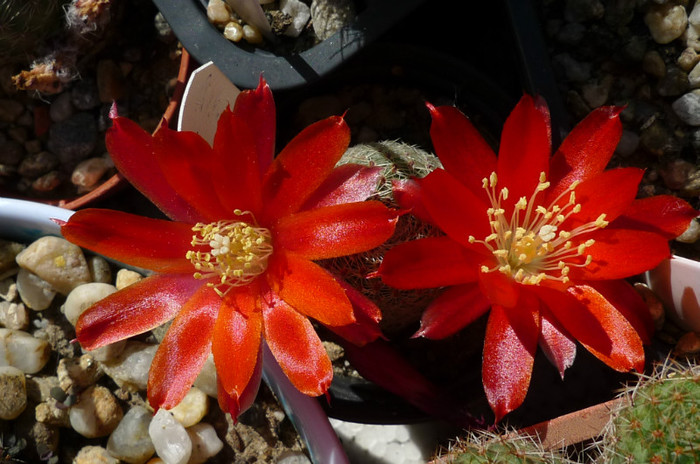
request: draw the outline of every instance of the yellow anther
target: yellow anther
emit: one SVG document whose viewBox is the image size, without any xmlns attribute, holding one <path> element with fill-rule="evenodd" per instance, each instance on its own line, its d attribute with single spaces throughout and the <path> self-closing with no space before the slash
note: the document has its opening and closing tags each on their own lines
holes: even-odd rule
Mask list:
<svg viewBox="0 0 700 464">
<path fill-rule="evenodd" d="M 492 172 L 489 178 L 489 186 L 493 188 L 494 187 L 496 186 L 498 181 L 497 174 L 494 172 Z"/>
</svg>

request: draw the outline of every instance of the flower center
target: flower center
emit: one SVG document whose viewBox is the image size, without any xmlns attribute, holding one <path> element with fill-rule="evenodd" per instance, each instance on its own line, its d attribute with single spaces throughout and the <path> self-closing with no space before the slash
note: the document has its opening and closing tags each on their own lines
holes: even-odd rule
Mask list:
<svg viewBox="0 0 700 464">
<path fill-rule="evenodd" d="M 569 281 L 568 275 L 571 267 L 587 267 L 593 258 L 584 251 L 596 242 L 592 239 L 585 240 L 584 235 L 607 226 L 606 215 L 602 214 L 594 221 L 579 226 L 571 230 L 562 230 L 562 224 L 571 216 L 581 211 L 581 205 L 575 200 L 575 189 L 580 181 L 574 182 L 547 207 L 538 204 L 536 197 L 550 186 L 543 171 L 540 175 L 539 182 L 530 198 L 522 197 L 515 203 L 511 217 L 507 218 L 501 205 L 508 197 L 509 191 L 505 186 L 497 193 L 496 188 L 498 180 L 495 172 L 482 180 L 482 186 L 486 191 L 492 206 L 487 211 L 491 232 L 484 240 L 476 240 L 474 236 L 469 236 L 469 243 L 481 243 L 494 255 L 499 263 L 493 267 L 482 266 L 481 272 L 499 271 L 512 276 L 517 282 L 535 286 L 545 279 L 557 280 L 565 283 Z M 568 202 L 562 205 L 561 200 L 568 194 Z"/>
<path fill-rule="evenodd" d="M 210 251 L 188 251 L 186 256 L 192 263 L 196 270 L 194 277 L 198 279 L 208 279 L 216 276 L 220 281 L 216 283 L 209 283 L 220 296 L 224 296 L 232 287 L 246 285 L 266 270 L 268 258 L 272 253 L 271 236 L 268 229 L 253 226 L 255 220 L 251 212 L 235 210 L 233 214 L 240 216 L 249 215 L 253 221 L 249 222 L 228 220 L 206 224 L 198 223 L 191 229 L 194 233 L 191 244 L 195 247 L 208 247 Z"/>
</svg>

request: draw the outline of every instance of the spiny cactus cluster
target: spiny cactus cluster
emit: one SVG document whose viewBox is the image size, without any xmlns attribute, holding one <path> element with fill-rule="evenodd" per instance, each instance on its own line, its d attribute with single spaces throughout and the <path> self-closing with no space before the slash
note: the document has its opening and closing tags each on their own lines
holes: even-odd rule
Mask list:
<svg viewBox="0 0 700 464">
<path fill-rule="evenodd" d="M 667 362 L 653 376 L 643 376 L 640 382 L 624 394 L 629 401 L 614 413 L 600 444 L 602 451 L 601 462 L 614 464 L 621 463 L 700 463 L 700 365 L 683 366 L 677 363 Z"/>
<path fill-rule="evenodd" d="M 0 63 L 31 61 L 33 54 L 42 42 L 60 30 L 64 14 L 62 5 L 69 0 L 0 0 Z"/>
<path fill-rule="evenodd" d="M 531 464 L 573 464 L 574 462 L 565 456 L 563 452 L 555 451 L 548 451 L 544 449 L 536 436 L 520 434 L 514 431 L 499 434 L 492 432 L 483 431 L 471 433 L 466 439 L 456 441 L 447 455 L 435 461 L 435 464 Z"/>
</svg>

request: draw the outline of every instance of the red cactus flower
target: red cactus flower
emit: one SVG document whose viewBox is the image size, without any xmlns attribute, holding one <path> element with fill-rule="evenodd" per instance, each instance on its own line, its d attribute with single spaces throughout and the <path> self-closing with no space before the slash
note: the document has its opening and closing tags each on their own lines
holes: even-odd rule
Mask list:
<svg viewBox="0 0 700 464">
<path fill-rule="evenodd" d="M 534 358 L 538 344 L 562 376 L 574 360 L 577 341 L 611 368 L 619 371 L 644 370 L 643 342 L 648 342 L 653 328 L 644 302 L 624 279 L 652 268 L 669 255 L 668 241 L 683 232 L 698 213 L 683 201 L 667 195 L 635 200 L 643 171 L 635 168 L 605 169 L 621 136 L 620 108 L 606 107 L 595 110 L 574 128 L 551 159 L 550 119 L 545 102 L 525 95 L 506 120 L 497 157 L 466 117 L 453 107 L 428 107 L 432 115 L 431 135 L 435 150 L 445 169 L 438 169 L 424 178 L 395 186 L 397 197 L 416 214 L 434 222 L 446 235 L 401 244 L 387 252 L 378 273 L 386 284 L 400 289 L 449 287 L 425 310 L 417 336 L 439 339 L 450 336 L 490 310 L 483 351 L 482 378 L 487 399 L 498 420 L 521 405 L 528 390 Z"/>
<path fill-rule="evenodd" d="M 210 352 L 218 372 L 220 405 L 235 418 L 253 399 L 260 380 L 261 347 L 264 340 L 287 376 L 299 391 L 315 397 L 327 391 L 333 372 L 330 361 L 308 318 L 318 321 L 360 345 L 378 337 L 380 313 L 376 307 L 312 261 L 366 251 L 377 246 L 392 235 L 399 213 L 376 201 L 364 201 L 375 188 L 380 171 L 351 164 L 333 169 L 349 144 L 349 130 L 342 117 L 331 117 L 306 128 L 274 158 L 275 130 L 275 108 L 270 89 L 262 79 L 258 89 L 241 93 L 232 111 L 227 109 L 220 117 L 212 147 L 195 133 L 173 131 L 163 126 L 152 137 L 128 119 L 115 116 L 105 142 L 119 171 L 153 202 L 173 221 L 143 217 L 116 211 L 89 209 L 76 212 L 61 228 L 63 235 L 74 243 L 127 264 L 151 270 L 157 273 L 100 301 L 86 311 L 76 325 L 77 339 L 88 351 L 148 330 L 175 318 L 155 356 L 149 373 L 148 396 L 153 407 L 171 408 L 184 398 Z"/>
</svg>

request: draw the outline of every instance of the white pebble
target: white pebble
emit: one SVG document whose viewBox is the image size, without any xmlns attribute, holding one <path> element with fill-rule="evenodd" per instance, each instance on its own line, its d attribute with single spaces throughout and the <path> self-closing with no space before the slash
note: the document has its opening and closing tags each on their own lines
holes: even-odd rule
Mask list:
<svg viewBox="0 0 700 464">
<path fill-rule="evenodd" d="M 31 309 L 38 311 L 44 310 L 49 307 L 56 293 L 50 284 L 36 275 L 22 267 L 18 273 L 16 281 L 17 289 L 24 304 Z"/>
<path fill-rule="evenodd" d="M 232 22 L 227 23 L 224 29 L 223 34 L 225 38 L 233 42 L 240 42 L 243 38 L 243 27 L 238 23 L 234 21 L 230 21 Z"/>
<path fill-rule="evenodd" d="M 198 388 L 212 398 L 217 398 L 218 391 L 217 388 L 217 380 L 216 367 L 214 363 L 213 356 L 210 354 L 204 364 L 202 369 L 194 382 L 194 386 Z"/>
<path fill-rule="evenodd" d="M 700 126 L 700 89 L 697 89 L 685 94 L 673 102 L 671 106 L 675 113 L 683 122 L 692 126 Z"/>
<path fill-rule="evenodd" d="M 18 292 L 16 286 L 15 280 L 12 278 L 8 278 L 6 279 L 0 280 L 0 299 L 7 301 L 14 301 L 18 296 Z"/>
<path fill-rule="evenodd" d="M 158 345 L 151 345 L 136 341 L 128 340 L 124 349 L 117 357 L 102 364 L 104 370 L 107 375 L 114 380 L 117 385 L 126 390 L 133 391 L 146 390 L 148 379 L 148 373 Z"/>
<path fill-rule="evenodd" d="M 207 7 L 207 16 L 210 22 L 215 25 L 219 26 L 223 26 L 229 22 L 231 17 L 231 11 L 228 5 L 222 0 L 209 0 Z"/>
<path fill-rule="evenodd" d="M 207 423 L 199 423 L 186 430 L 192 444 L 192 454 L 187 464 L 201 464 L 220 452 L 223 447 L 223 442 L 219 439 L 213 426 Z"/>
<path fill-rule="evenodd" d="M 143 279 L 143 276 L 139 273 L 135 271 L 127 269 L 120 269 L 117 273 L 115 284 L 116 289 L 121 290 Z"/>
<path fill-rule="evenodd" d="M 80 394 L 78 402 L 70 408 L 69 415 L 71 427 L 78 433 L 87 438 L 93 438 L 106 436 L 113 432 L 123 417 L 123 413 L 116 399 L 107 388 L 100 386 L 92 386 Z"/>
<path fill-rule="evenodd" d="M 0 301 L 0 324 L 8 329 L 23 330 L 27 329 L 29 325 L 29 315 L 24 303 L 15 303 L 8 301 Z"/>
<path fill-rule="evenodd" d="M 80 391 L 96 383 L 103 373 L 100 369 L 98 364 L 91 355 L 85 354 L 78 358 L 62 358 L 59 362 L 56 373 L 59 380 L 59 385 L 63 391 L 67 392 Z"/>
<path fill-rule="evenodd" d="M 173 408 L 169 410 L 177 421 L 187 428 L 197 424 L 207 414 L 209 406 L 209 400 L 206 394 L 196 387 L 192 387 L 180 403 Z"/>
<path fill-rule="evenodd" d="M 66 295 L 74 288 L 81 284 L 90 282 L 91 276 L 82 249 L 62 238 L 51 236 L 47 236 L 38 239 L 17 255 L 16 260 L 20 267 L 27 269 L 49 283 L 59 293 Z"/>
<path fill-rule="evenodd" d="M 119 356 L 124 350 L 126 346 L 127 340 L 121 340 L 99 348 L 89 351 L 89 353 L 96 361 L 105 362 L 113 360 Z M 83 352 L 88 352 L 87 350 L 83 350 Z"/>
<path fill-rule="evenodd" d="M 117 288 L 110 284 L 94 282 L 80 285 L 73 289 L 68 295 L 62 307 L 62 311 L 70 323 L 74 326 L 77 322 L 79 317 L 84 311 L 97 302 L 109 295 L 116 292 Z"/>
<path fill-rule="evenodd" d="M 284 35 L 292 37 L 298 37 L 301 33 L 308 22 L 311 16 L 310 8 L 306 4 L 299 0 L 280 0 L 280 10 L 292 18 L 292 23 L 284 30 Z"/>
<path fill-rule="evenodd" d="M 129 464 L 141 464 L 145 462 L 156 452 L 148 432 L 149 426 L 152 420 L 152 413 L 142 406 L 133 406 L 125 415 L 117 427 L 110 436 L 107 445 L 107 449 L 111 455 Z"/>
<path fill-rule="evenodd" d="M 20 370 L 11 366 L 0 366 L 0 420 L 12 420 L 16 418 L 25 410 L 27 402 L 27 396 L 25 374 Z"/>
<path fill-rule="evenodd" d="M 73 460 L 72 464 L 119 464 L 119 460 L 111 456 L 106 449 L 99 446 L 84 446 L 79 452 Z"/>
<path fill-rule="evenodd" d="M 688 21 L 686 10 L 683 6 L 667 4 L 650 8 L 644 17 L 644 21 L 648 27 L 654 41 L 660 44 L 667 44 L 681 36 L 686 29 Z"/>
<path fill-rule="evenodd" d="M 307 456 L 303 452 L 299 451 L 292 450 L 288 450 L 280 454 L 276 461 L 276 464 L 311 464 L 311 462 Z"/>
<path fill-rule="evenodd" d="M 694 243 L 700 239 L 700 223 L 696 220 L 692 220 L 687 228 L 681 235 L 676 238 L 677 241 L 685 243 Z"/>
<path fill-rule="evenodd" d="M 88 259 L 88 267 L 89 267 L 93 282 L 106 283 L 111 283 L 112 279 L 112 274 L 109 263 L 102 257 L 98 255 L 91 255 Z"/>
<path fill-rule="evenodd" d="M 158 455 L 166 464 L 186 464 L 192 453 L 192 443 L 187 432 L 183 426 L 175 420 L 171 413 L 164 409 L 160 409 L 154 416 L 149 426 L 149 434 Z"/>
<path fill-rule="evenodd" d="M 48 342 L 44 340 L 38 339 L 26 332 L 10 329 L 0 328 L 0 366 L 13 366 L 28 374 L 33 374 L 41 370 L 48 361 L 50 356 L 51 348 Z"/>
</svg>

